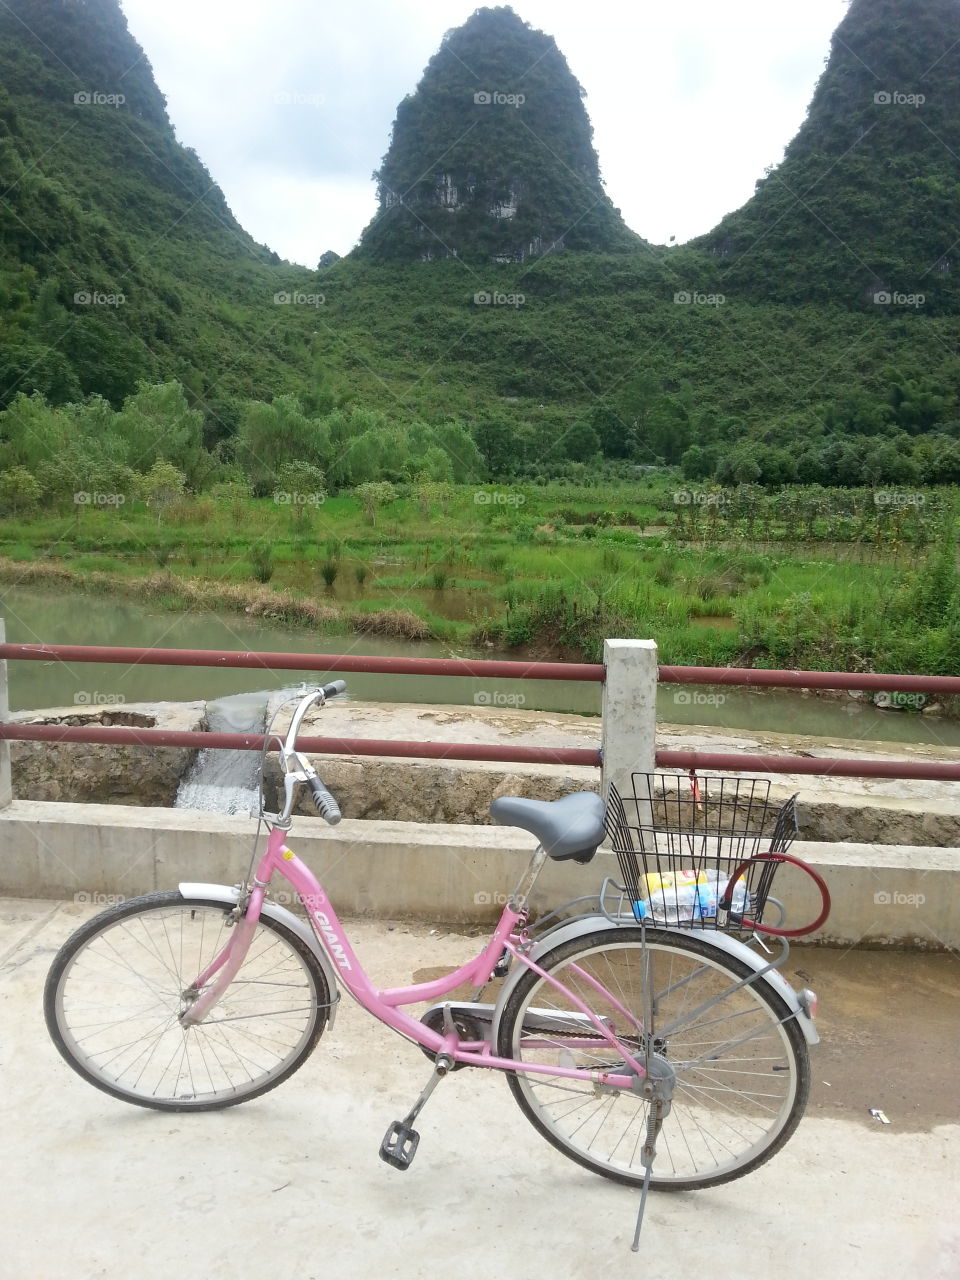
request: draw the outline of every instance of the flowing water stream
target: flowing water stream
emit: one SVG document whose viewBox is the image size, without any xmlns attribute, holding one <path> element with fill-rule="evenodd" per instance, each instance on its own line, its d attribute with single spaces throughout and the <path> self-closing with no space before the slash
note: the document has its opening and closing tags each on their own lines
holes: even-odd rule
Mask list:
<svg viewBox="0 0 960 1280">
<path fill-rule="evenodd" d="M 180 784 L 174 807 L 246 815 L 256 810 L 259 802 L 258 785 L 259 751 L 223 750 L 206 748 L 201 750 Z M 266 726 L 268 706 L 274 696 L 272 690 L 231 695 L 208 702 L 206 710 L 207 727 L 210 732 L 242 733 L 262 733 Z"/>
</svg>

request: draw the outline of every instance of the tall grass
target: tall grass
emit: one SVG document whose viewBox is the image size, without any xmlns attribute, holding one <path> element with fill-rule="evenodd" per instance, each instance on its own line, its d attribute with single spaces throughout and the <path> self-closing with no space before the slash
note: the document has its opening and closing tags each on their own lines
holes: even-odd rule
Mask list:
<svg viewBox="0 0 960 1280">
<path fill-rule="evenodd" d="M 512 509 L 476 506 L 471 485 L 455 490 L 444 516 L 423 512 L 408 494 L 386 509 L 375 530 L 366 524 L 358 502 L 350 495 L 333 495 L 316 514 L 311 530 L 280 520 L 272 500 L 243 499 L 235 512 L 230 504 L 201 498 L 182 503 L 158 526 L 154 515 L 132 502 L 121 513 L 95 509 L 0 519 L 1 577 L 114 592 L 181 607 L 268 609 L 281 619 L 313 626 L 351 628 L 359 616 L 364 629 L 396 624 L 398 634 L 466 635 L 467 625 L 441 614 L 463 612 L 463 591 L 476 591 L 491 616 L 475 628 L 477 638 L 571 656 L 598 655 L 601 639 L 614 634 L 653 636 L 668 661 L 682 662 L 747 661 L 769 665 L 937 671 L 952 661 L 947 618 L 959 594 L 951 576 L 932 607 L 930 590 L 920 591 L 938 544 L 927 549 L 810 542 L 802 528 L 795 539 L 746 540 L 742 523 L 726 541 L 710 542 L 708 520 L 692 542 L 639 537 L 637 529 L 671 508 L 669 477 L 663 484 L 525 485 L 525 504 Z M 376 573 L 374 588 L 356 611 L 314 600 L 318 578 L 332 587 L 348 555 L 350 573 L 361 587 Z M 815 536 L 850 534 L 839 515 L 816 525 Z M 735 628 L 710 627 L 699 618 L 734 618 Z M 174 557 L 190 563 L 193 572 L 168 573 Z M 401 611 L 390 597 L 409 592 Z"/>
</svg>

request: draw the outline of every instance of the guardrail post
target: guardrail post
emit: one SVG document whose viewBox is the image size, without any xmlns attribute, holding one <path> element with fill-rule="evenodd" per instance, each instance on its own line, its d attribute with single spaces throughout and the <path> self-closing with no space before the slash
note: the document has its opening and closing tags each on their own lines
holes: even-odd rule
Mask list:
<svg viewBox="0 0 960 1280">
<path fill-rule="evenodd" d="M 658 650 L 654 640 L 616 639 L 604 642 L 604 663 L 606 670 L 602 704 L 603 792 L 606 796 L 610 783 L 614 784 L 621 795 L 631 795 L 633 788 L 630 776 L 633 772 L 650 773 L 655 769 L 656 699 L 658 680 Z"/>
<path fill-rule="evenodd" d="M 9 741 L 0 739 L 0 808 L 6 808 L 12 801 L 12 791 Z M 4 658 L 0 663 L 0 724 L 9 720 L 9 707 L 7 677 L 7 663 Z M 0 617 L 0 644 L 5 643 L 5 621 Z"/>
</svg>

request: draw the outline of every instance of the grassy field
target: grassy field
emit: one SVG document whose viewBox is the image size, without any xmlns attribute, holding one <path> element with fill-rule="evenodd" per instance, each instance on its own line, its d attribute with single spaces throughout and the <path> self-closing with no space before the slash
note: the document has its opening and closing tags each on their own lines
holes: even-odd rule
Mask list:
<svg viewBox="0 0 960 1280">
<path fill-rule="evenodd" d="M 349 493 L 302 506 L 265 499 L 189 499 L 158 514 L 135 502 L 88 504 L 74 510 L 0 519 L 0 581 L 80 586 L 101 593 L 117 592 L 172 608 L 204 607 L 258 614 L 330 631 L 347 629 L 517 649 L 538 655 L 597 658 L 605 635 L 652 635 L 659 643 L 663 662 L 960 673 L 960 642 L 951 491 L 877 498 L 874 494 L 794 488 L 784 492 L 697 490 L 661 474 L 620 485 L 440 486 L 431 497 L 411 490 L 371 510 Z"/>
</svg>

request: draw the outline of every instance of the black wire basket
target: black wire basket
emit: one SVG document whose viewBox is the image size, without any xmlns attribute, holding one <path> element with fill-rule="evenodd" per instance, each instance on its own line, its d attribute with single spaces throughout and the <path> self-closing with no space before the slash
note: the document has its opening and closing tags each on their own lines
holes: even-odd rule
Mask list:
<svg viewBox="0 0 960 1280">
<path fill-rule="evenodd" d="M 782 922 L 783 906 L 769 895 L 780 863 L 768 856 L 786 852 L 798 833 L 795 795 L 779 806 L 771 803 L 769 780 L 704 776 L 692 774 L 632 773 L 632 793 L 623 797 L 612 784 L 609 788 L 606 825 L 635 917 L 650 924 L 751 934 L 767 912 L 777 911 L 771 924 Z"/>
</svg>

